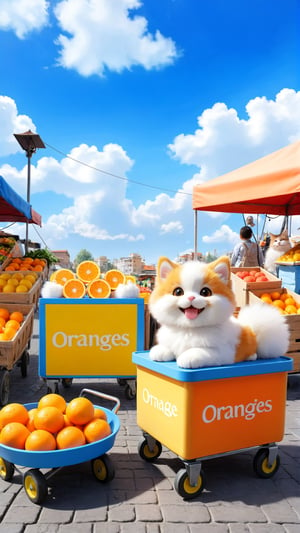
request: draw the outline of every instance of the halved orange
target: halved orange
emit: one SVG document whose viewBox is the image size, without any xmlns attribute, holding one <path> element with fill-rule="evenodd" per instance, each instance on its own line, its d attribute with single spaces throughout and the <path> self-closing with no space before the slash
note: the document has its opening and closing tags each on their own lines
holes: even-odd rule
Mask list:
<svg viewBox="0 0 300 533">
<path fill-rule="evenodd" d="M 136 280 L 135 276 L 130 275 L 126 275 L 125 277 L 126 283 L 131 282 L 135 284 L 136 284 Z"/>
<path fill-rule="evenodd" d="M 85 296 L 86 290 L 84 283 L 81 280 L 73 278 L 75 279 L 70 279 L 64 284 L 63 289 L 63 296 L 66 298 L 82 298 Z"/>
<path fill-rule="evenodd" d="M 89 283 L 88 287 L 87 285 L 87 289 L 88 295 L 92 298 L 109 298 L 111 292 L 111 288 L 108 282 L 103 279 L 98 279 Z"/>
<path fill-rule="evenodd" d="M 115 290 L 118 286 L 120 284 L 124 284 L 126 280 L 125 275 L 120 271 L 116 269 L 112 269 L 108 271 L 107 271 L 105 275 L 105 279 L 109 284 L 112 290 Z"/>
<path fill-rule="evenodd" d="M 61 269 L 56 272 L 55 279 L 56 283 L 63 285 L 69 280 L 71 280 L 75 278 L 75 274 L 69 269 Z"/>
<path fill-rule="evenodd" d="M 88 283 L 97 279 L 100 277 L 100 269 L 97 263 L 93 261 L 89 260 L 87 260 L 82 262 L 77 266 L 76 273 L 79 279 L 85 283 Z"/>
</svg>

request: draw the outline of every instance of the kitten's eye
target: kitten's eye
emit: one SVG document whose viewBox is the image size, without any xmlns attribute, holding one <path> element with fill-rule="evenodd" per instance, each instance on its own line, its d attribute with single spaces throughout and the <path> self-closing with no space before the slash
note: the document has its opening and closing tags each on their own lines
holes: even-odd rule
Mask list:
<svg viewBox="0 0 300 533">
<path fill-rule="evenodd" d="M 184 290 L 180 287 L 178 287 L 173 290 L 173 295 L 176 296 L 180 296 L 184 294 Z"/>
<path fill-rule="evenodd" d="M 200 292 L 200 295 L 204 297 L 208 297 L 212 295 L 212 291 L 207 287 L 203 287 Z"/>
</svg>

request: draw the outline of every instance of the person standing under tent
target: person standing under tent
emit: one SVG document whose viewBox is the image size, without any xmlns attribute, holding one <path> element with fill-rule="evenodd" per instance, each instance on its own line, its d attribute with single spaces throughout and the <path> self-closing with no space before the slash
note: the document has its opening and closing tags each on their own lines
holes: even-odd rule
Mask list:
<svg viewBox="0 0 300 533">
<path fill-rule="evenodd" d="M 263 266 L 264 262 L 263 254 L 260 246 L 256 242 L 252 241 L 253 233 L 251 227 L 247 226 L 243 226 L 240 230 L 240 243 L 236 244 L 233 250 L 231 258 L 231 266 L 238 267 L 246 267 Z"/>
</svg>

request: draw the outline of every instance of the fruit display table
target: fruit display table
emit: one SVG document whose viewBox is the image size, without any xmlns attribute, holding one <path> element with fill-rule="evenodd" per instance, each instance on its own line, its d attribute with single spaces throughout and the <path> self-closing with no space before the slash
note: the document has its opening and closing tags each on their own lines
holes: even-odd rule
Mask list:
<svg viewBox="0 0 300 533">
<path fill-rule="evenodd" d="M 300 294 L 300 264 L 289 264 L 291 265 L 277 264 L 277 275 L 282 281 L 283 286 L 289 290 Z"/>
<path fill-rule="evenodd" d="M 57 378 L 71 378 L 112 377 L 128 379 L 136 379 L 136 368 L 131 359 L 133 351 L 144 349 L 144 302 L 142 298 L 120 299 L 75 298 L 71 299 L 57 298 L 39 298 L 40 333 L 39 372 L 41 377 L 50 379 Z"/>
</svg>

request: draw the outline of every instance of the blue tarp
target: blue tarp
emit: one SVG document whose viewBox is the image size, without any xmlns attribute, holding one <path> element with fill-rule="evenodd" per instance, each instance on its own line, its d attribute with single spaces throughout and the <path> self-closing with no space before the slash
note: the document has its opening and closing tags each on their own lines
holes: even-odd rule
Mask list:
<svg viewBox="0 0 300 533">
<path fill-rule="evenodd" d="M 41 226 L 41 216 L 32 209 L 31 205 L 27 202 L 12 189 L 7 183 L 1 175 L 0 178 L 0 221 L 5 222 L 22 222 L 33 223 Z"/>
</svg>

